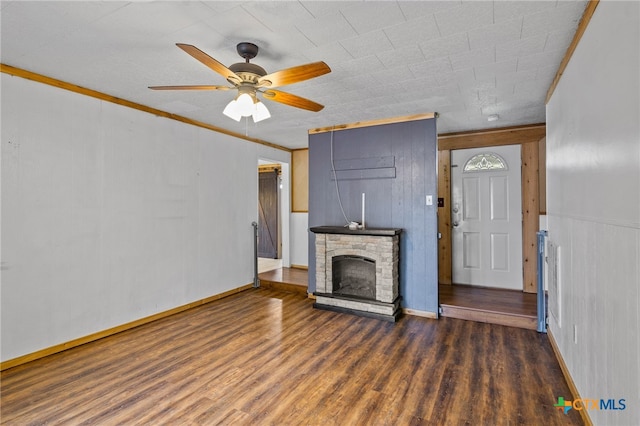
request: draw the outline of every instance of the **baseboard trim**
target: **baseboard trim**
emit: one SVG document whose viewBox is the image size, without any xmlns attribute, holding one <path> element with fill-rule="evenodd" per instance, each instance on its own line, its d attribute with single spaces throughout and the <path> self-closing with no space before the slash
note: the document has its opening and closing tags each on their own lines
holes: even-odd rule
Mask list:
<svg viewBox="0 0 640 426">
<path fill-rule="evenodd" d="M 433 312 L 426 311 L 422 311 L 408 308 L 402 308 L 402 313 L 406 315 L 409 315 L 422 317 L 434 319 L 437 319 L 438 317 L 437 313 Z"/>
<path fill-rule="evenodd" d="M 292 264 L 289 266 L 294 269 L 297 269 L 308 270 L 308 266 L 304 265 L 300 265 Z"/>
<path fill-rule="evenodd" d="M 181 312 L 186 310 L 206 304 L 252 288 L 254 283 L 250 283 L 237 288 L 165 311 L 127 323 L 98 332 L 47 348 L 2 362 L 0 362 L 0 371 L 14 367 L 69 349 L 119 333 Z"/>
<path fill-rule="evenodd" d="M 582 399 L 575 384 L 570 374 L 567 366 L 564 361 L 556 341 L 550 329 L 548 327 L 547 334 L 552 348 L 556 358 L 558 360 L 561 370 L 566 381 L 572 394 L 573 400 Z M 579 412 L 583 421 L 586 426 L 593 426 L 593 422 L 591 420 L 586 409 L 581 409 Z"/>
</svg>

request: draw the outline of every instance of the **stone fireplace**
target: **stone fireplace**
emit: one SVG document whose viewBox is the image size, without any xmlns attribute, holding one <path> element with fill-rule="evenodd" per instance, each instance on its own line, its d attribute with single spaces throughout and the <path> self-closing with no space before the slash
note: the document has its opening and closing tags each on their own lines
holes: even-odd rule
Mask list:
<svg viewBox="0 0 640 426">
<path fill-rule="evenodd" d="M 315 308 L 349 313 L 392 321 L 396 321 L 400 313 L 399 278 L 399 241 L 401 229 L 375 229 L 353 230 L 343 227 L 320 226 L 310 228 L 316 235 L 316 297 Z"/>
</svg>

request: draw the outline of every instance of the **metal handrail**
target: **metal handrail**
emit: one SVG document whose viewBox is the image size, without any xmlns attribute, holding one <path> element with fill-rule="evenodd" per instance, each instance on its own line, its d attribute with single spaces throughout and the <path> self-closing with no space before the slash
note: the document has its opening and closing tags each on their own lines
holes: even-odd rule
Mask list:
<svg viewBox="0 0 640 426">
<path fill-rule="evenodd" d="M 260 288 L 260 281 L 258 277 L 258 224 L 254 221 L 252 225 L 254 229 L 254 279 L 253 288 Z"/>
<path fill-rule="evenodd" d="M 546 297 L 544 285 L 545 259 L 545 241 L 547 234 L 546 230 L 537 231 L 537 243 L 538 247 L 537 260 L 537 331 L 543 333 L 547 333 Z"/>
</svg>

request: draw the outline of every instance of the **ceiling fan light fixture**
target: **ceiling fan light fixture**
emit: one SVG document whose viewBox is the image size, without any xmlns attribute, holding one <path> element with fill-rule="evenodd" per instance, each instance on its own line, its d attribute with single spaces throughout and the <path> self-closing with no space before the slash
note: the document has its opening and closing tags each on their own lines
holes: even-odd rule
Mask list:
<svg viewBox="0 0 640 426">
<path fill-rule="evenodd" d="M 242 93 L 233 100 L 227 105 L 223 111 L 223 114 L 235 120 L 239 122 L 242 117 L 247 117 L 252 115 L 255 109 L 253 99 L 250 94 L 246 93 Z"/>
<path fill-rule="evenodd" d="M 262 102 L 258 101 L 255 104 L 255 110 L 252 115 L 255 123 L 267 119 L 271 117 L 270 113 L 267 108 Z"/>
<path fill-rule="evenodd" d="M 247 117 L 252 116 L 255 123 L 271 117 L 269 112 L 265 105 L 256 98 L 245 92 L 240 94 L 237 98 L 233 100 L 227 105 L 223 111 L 223 114 L 236 121 L 240 121 L 241 117 Z"/>
<path fill-rule="evenodd" d="M 242 117 L 242 115 L 239 110 L 237 103 L 237 102 L 234 98 L 233 100 L 229 102 L 223 111 L 223 114 L 232 119 L 239 122 Z"/>
<path fill-rule="evenodd" d="M 250 94 L 246 93 L 241 93 L 236 100 L 236 106 L 238 111 L 243 117 L 247 117 L 252 115 L 255 109 L 254 105 L 254 101 Z"/>
</svg>

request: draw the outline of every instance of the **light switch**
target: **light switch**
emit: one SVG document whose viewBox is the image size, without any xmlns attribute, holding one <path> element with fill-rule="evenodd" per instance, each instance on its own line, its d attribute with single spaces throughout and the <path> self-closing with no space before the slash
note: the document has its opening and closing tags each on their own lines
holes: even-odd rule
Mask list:
<svg viewBox="0 0 640 426">
<path fill-rule="evenodd" d="M 433 200 L 432 195 L 427 195 L 426 198 L 426 205 L 430 206 L 433 205 Z"/>
</svg>

